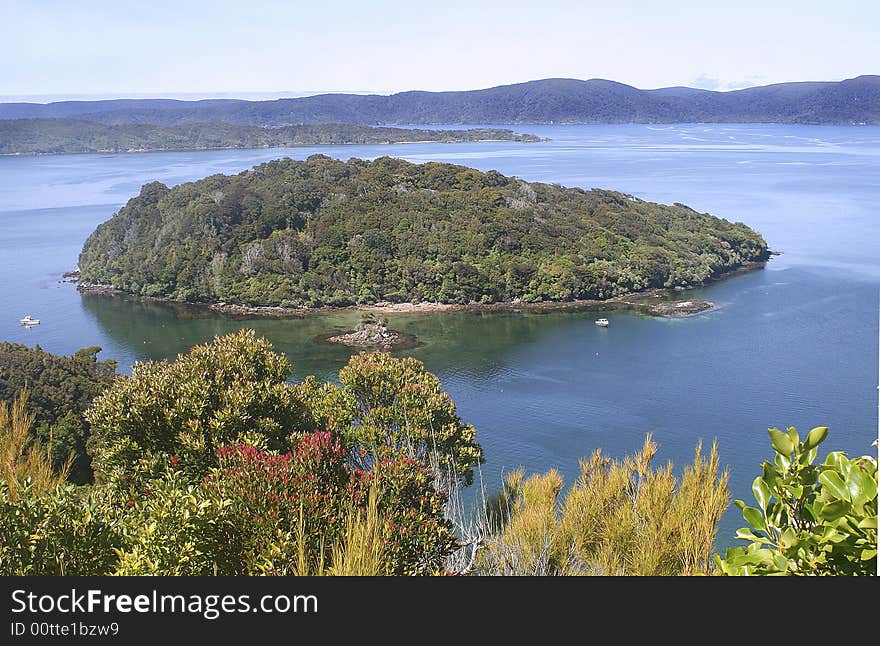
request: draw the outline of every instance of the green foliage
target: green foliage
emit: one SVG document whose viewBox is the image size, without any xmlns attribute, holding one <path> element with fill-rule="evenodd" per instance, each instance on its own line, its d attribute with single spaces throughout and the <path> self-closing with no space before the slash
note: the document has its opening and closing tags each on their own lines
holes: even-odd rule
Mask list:
<svg viewBox="0 0 880 646">
<path fill-rule="evenodd" d="M 141 575 L 194 576 L 221 574 L 225 565 L 231 560 L 232 547 L 225 544 L 223 539 L 230 534 L 231 520 L 223 514 L 228 505 L 225 501 L 205 498 L 185 474 L 169 468 L 157 478 L 146 483 L 146 494 L 130 501 L 120 524 L 124 542 L 119 551 L 114 573 L 129 576 Z"/>
<path fill-rule="evenodd" d="M 112 573 L 117 559 L 116 549 L 121 548 L 123 541 L 113 514 L 105 501 L 87 488 L 61 484 L 53 491 L 45 492 L 27 484 L 14 495 L 6 482 L 0 479 L 0 575 L 103 575 Z"/>
<path fill-rule="evenodd" d="M 749 526 L 738 530 L 737 537 L 750 543 L 747 547 L 727 549 L 724 559 L 715 555 L 717 567 L 725 575 L 875 575 L 877 566 L 877 460 L 870 456 L 848 459 L 843 452 L 830 452 L 823 463 L 816 465 L 817 447 L 827 437 L 828 427 L 814 427 L 802 442 L 794 426 L 784 432 L 774 428 L 768 430 L 775 455 L 773 461 L 762 462 L 762 475 L 755 478 L 752 487 L 757 507 L 748 506 L 741 500 L 735 500 Z"/>
<path fill-rule="evenodd" d="M 447 494 L 436 489 L 434 484 L 435 474 L 418 460 L 397 457 L 383 459 L 368 471 L 356 470 L 359 480 L 360 501 L 364 501 L 374 488 L 377 492 L 377 509 L 383 519 L 384 557 L 387 564 L 384 572 L 391 575 L 415 575 L 436 574 L 440 571 L 443 561 L 457 546 L 451 523 L 444 516 Z"/>
<path fill-rule="evenodd" d="M 400 425 L 407 416 L 421 424 L 436 424 L 442 437 L 450 435 L 465 443 L 447 442 L 443 445 L 460 453 L 447 456 L 451 464 L 480 449 L 473 441 L 473 428 L 463 424 L 437 381 L 420 363 L 379 356 L 349 366 L 353 389 L 307 380 L 301 385 L 286 384 L 289 363 L 251 330 L 244 330 L 196 347 L 175 361 L 135 365 L 131 378 L 119 377 L 88 409 L 97 479 L 94 487 L 59 487 L 65 476 L 53 473 L 46 451 L 27 435 L 34 416 L 26 412 L 24 393 L 10 410 L 0 406 L 1 449 L 0 558 L 3 573 L 48 574 L 202 575 L 219 574 L 436 574 L 456 545 L 450 522 L 445 517 L 446 494 L 435 487 L 436 474 L 422 454 L 419 460 L 406 457 L 416 443 L 400 444 Z M 352 457 L 364 458 L 364 415 L 375 430 L 380 420 L 390 428 L 387 438 L 371 439 L 372 458 L 355 467 Z M 371 384 L 373 398 L 365 409 L 357 407 L 363 384 Z M 316 421 L 330 430 L 313 433 Z"/>
<path fill-rule="evenodd" d="M 96 361 L 100 347 L 85 348 L 70 356 L 57 356 L 44 351 L 38 346 L 31 348 L 21 344 L 0 342 L 0 400 L 10 401 L 18 397 L 24 390 L 28 390 L 28 408 L 35 418 L 32 435 L 49 448 L 54 468 L 59 471 L 72 458 L 69 478 L 73 483 L 82 484 L 92 481 L 90 460 L 86 450 L 90 427 L 83 414 L 95 397 L 111 384 L 115 375 L 116 361 Z"/>
<path fill-rule="evenodd" d="M 87 121 L 54 118 L 42 119 L 0 120 L 0 154 L 36 154 L 129 152 L 284 147 L 300 145 L 349 144 L 384 144 L 420 141 L 459 142 L 489 140 L 522 141 L 538 141 L 533 135 L 518 135 L 507 129 L 436 130 L 408 129 L 341 124 L 298 125 L 267 128 L 254 125 L 236 125 L 220 123 L 202 123 L 174 126 L 161 126 L 148 123 L 105 125 Z"/>
<path fill-rule="evenodd" d="M 406 302 L 431 301 L 449 303 L 602 299 L 648 288 L 698 285 L 746 262 L 766 257 L 766 242 L 747 226 L 696 212 L 683 205 L 662 206 L 610 191 L 576 189 L 524 181 L 498 173 L 433 162 L 418 165 L 387 157 L 368 162 L 356 158 L 343 162 L 315 154 L 305 161 L 275 160 L 234 176 L 215 175 L 170 189 L 156 181 L 148 185 L 111 219 L 99 226 L 86 242 L 79 260 L 83 284 L 108 284 L 129 293 L 189 301 L 207 301 L 292 307 L 341 306 L 379 301 Z"/>
<path fill-rule="evenodd" d="M 313 416 L 345 439 L 364 466 L 377 457 L 403 455 L 434 466 L 439 469 L 461 477 L 469 484 L 473 479 L 473 468 L 483 461 L 482 449 L 475 440 L 477 430 L 458 416 L 455 405 L 437 377 L 426 370 L 423 363 L 413 358 L 398 359 L 388 353 L 374 352 L 354 354 L 339 374 L 341 388 L 328 385 L 321 387 L 312 380 L 303 384 L 304 399 L 312 403 Z"/>
<path fill-rule="evenodd" d="M 95 400 L 86 415 L 93 429 L 90 447 L 97 481 L 119 481 L 140 461 L 155 455 L 163 456 L 163 460 L 179 459 L 179 468 L 197 480 L 216 464 L 215 453 L 220 446 L 243 441 L 260 444 L 271 450 L 285 451 L 290 447 L 292 436 L 309 429 L 311 422 L 306 408 L 284 381 L 290 370 L 286 358 L 274 352 L 269 341 L 256 337 L 253 330 L 244 329 L 195 347 L 188 354 L 178 356 L 175 362 L 148 362 L 135 364 L 130 378 L 121 377 L 102 395 Z"/>
<path fill-rule="evenodd" d="M 720 518 L 728 502 L 727 473 L 721 471 L 716 445 L 705 459 L 698 443 L 693 464 L 684 470 L 680 480 L 673 475 L 671 463 L 658 469 L 650 467 L 657 448 L 649 436 L 639 454 L 619 461 L 606 458 L 597 450 L 590 459 L 581 461 L 581 475 L 561 504 L 557 501 L 563 486 L 562 476 L 555 470 L 526 478 L 521 470 L 508 475 L 503 493 L 491 502 L 490 527 L 494 529 L 477 561 L 476 572 L 489 575 L 640 575 L 663 576 L 696 574 L 708 572 L 712 545 Z"/>
<path fill-rule="evenodd" d="M 128 575 L 228 575 L 340 573 L 367 570 L 375 574 L 429 574 L 439 571 L 444 557 L 455 547 L 455 539 L 443 514 L 444 496 L 433 489 L 431 473 L 422 465 L 408 460 L 387 460 L 368 473 L 347 466 L 345 449 L 326 432 L 303 435 L 293 452 L 284 454 L 268 453 L 246 445 L 227 446 L 218 450 L 218 467 L 211 470 L 203 481 L 194 485 L 185 474 L 169 466 L 131 497 L 119 526 L 124 541 L 114 573 Z"/>
</svg>

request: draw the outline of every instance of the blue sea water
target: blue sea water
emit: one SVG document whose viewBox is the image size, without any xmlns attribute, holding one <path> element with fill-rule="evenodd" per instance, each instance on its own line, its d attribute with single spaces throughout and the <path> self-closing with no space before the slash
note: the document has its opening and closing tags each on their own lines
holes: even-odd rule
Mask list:
<svg viewBox="0 0 880 646">
<path fill-rule="evenodd" d="M 609 328 L 596 327 L 589 313 L 428 314 L 395 316 L 391 326 L 417 335 L 423 344 L 405 353 L 423 360 L 453 396 L 462 417 L 475 425 L 487 459 L 482 474 L 487 490 L 496 489 L 504 472 L 520 466 L 531 472 L 558 467 L 569 483 L 577 476 L 578 460 L 598 448 L 616 457 L 637 450 L 649 432 L 660 446 L 657 460 L 681 466 L 691 460 L 696 442 L 717 440 L 735 497 L 751 499 L 750 484 L 770 451 L 766 431 L 769 426 L 831 427 L 825 450 L 844 450 L 853 455 L 869 454 L 878 431 L 878 314 L 880 302 L 880 127 L 698 125 L 514 126 L 549 139 L 538 143 L 503 142 L 301 147 L 286 149 L 0 158 L 0 339 L 25 343 L 64 354 L 96 344 L 126 372 L 136 360 L 172 357 L 216 335 L 246 325 L 256 328 L 292 359 L 295 379 L 310 373 L 331 380 L 348 357 L 349 350 L 316 342 L 317 334 L 350 326 L 354 315 L 340 314 L 296 320 L 231 321 L 133 301 L 81 296 L 60 274 L 74 268 L 84 239 L 148 181 L 159 180 L 171 185 L 216 173 L 237 173 L 263 161 L 285 156 L 301 159 L 317 152 L 339 158 L 395 156 L 417 162 L 446 161 L 567 186 L 613 188 L 651 201 L 684 203 L 695 209 L 745 223 L 763 233 L 771 248 L 780 252 L 763 270 L 735 276 L 693 293 L 719 305 L 714 311 L 675 321 L 611 312 Z M 741 518 L 733 506 L 722 521 L 718 546 L 731 545 Z M 26 313 L 43 320 L 40 326 L 25 330 L 17 322 Z"/>
</svg>

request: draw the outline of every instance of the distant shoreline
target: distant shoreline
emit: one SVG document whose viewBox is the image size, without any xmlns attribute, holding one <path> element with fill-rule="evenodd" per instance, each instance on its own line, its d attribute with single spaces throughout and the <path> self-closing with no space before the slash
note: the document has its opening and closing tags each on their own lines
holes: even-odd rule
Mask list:
<svg viewBox="0 0 880 646">
<path fill-rule="evenodd" d="M 33 157 L 42 156 L 132 154 L 174 152 L 204 152 L 230 150 L 265 150 L 325 146 L 384 146 L 410 144 L 451 144 L 474 143 L 533 143 L 537 141 L 548 141 L 547 137 L 533 140 L 501 139 L 458 140 L 424 140 L 375 142 L 309 143 L 274 146 L 219 147 L 203 148 L 153 148 L 145 149 L 78 151 L 54 152 L 22 152 L 0 153 L 0 157 Z"/>
<path fill-rule="evenodd" d="M 504 128 L 477 128 L 440 130 L 419 128 L 380 127 L 339 123 L 292 125 L 271 128 L 254 125 L 239 125 L 223 123 L 199 123 L 188 125 L 121 124 L 109 125 L 74 119 L 51 119 L 32 119 L 0 120 L 0 155 L 117 154 L 156 152 L 193 152 L 215 150 L 261 150 L 310 146 L 337 145 L 376 145 L 404 143 L 450 143 L 499 141 L 526 142 L 542 141 L 541 137 Z"/>
<path fill-rule="evenodd" d="M 148 302 L 157 302 L 197 311 L 218 313 L 234 320 L 247 320 L 252 318 L 299 319 L 314 315 L 348 312 L 371 312 L 385 314 L 424 314 L 442 312 L 471 312 L 480 313 L 634 311 L 645 315 L 668 318 L 680 318 L 710 311 L 717 307 L 713 302 L 697 299 L 682 299 L 678 297 L 682 291 L 705 287 L 733 276 L 762 269 L 768 260 L 750 261 L 711 280 L 702 285 L 681 289 L 652 288 L 644 291 L 624 294 L 602 300 L 590 299 L 534 302 L 510 301 L 494 303 L 473 302 L 465 304 L 431 302 L 409 303 L 380 302 L 370 305 L 332 306 L 291 308 L 276 306 L 252 306 L 222 302 L 206 303 L 178 301 L 162 297 L 136 295 L 105 285 L 84 283 L 76 286 L 82 294 L 106 297 L 116 297 Z"/>
</svg>

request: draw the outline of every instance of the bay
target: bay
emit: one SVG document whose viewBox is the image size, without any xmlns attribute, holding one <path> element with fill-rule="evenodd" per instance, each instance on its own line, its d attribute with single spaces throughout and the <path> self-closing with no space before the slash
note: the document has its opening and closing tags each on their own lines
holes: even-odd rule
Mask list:
<svg viewBox="0 0 880 646">
<path fill-rule="evenodd" d="M 73 268 L 85 238 L 150 180 L 172 185 L 217 173 L 236 173 L 269 159 L 324 154 L 338 158 L 396 156 L 417 162 L 446 161 L 567 186 L 613 188 L 651 201 L 677 202 L 752 226 L 764 235 L 772 249 L 782 252 L 762 270 L 735 276 L 692 293 L 718 304 L 714 311 L 675 321 L 611 312 L 609 328 L 595 327 L 590 313 L 444 313 L 391 316 L 391 327 L 416 335 L 423 344 L 398 354 L 415 356 L 440 377 L 465 420 L 475 425 L 487 458 L 482 475 L 487 490 L 496 489 L 503 473 L 519 466 L 531 472 L 557 467 L 571 484 L 580 460 L 597 448 L 615 458 L 638 449 L 649 432 L 661 447 L 657 459 L 680 467 L 691 460 L 696 442 L 718 440 L 722 460 L 730 469 L 733 496 L 750 500 L 750 483 L 769 454 L 768 426 L 831 427 L 824 447 L 857 455 L 872 453 L 878 426 L 878 312 L 880 308 L 880 133 L 879 127 L 743 125 L 506 126 L 550 139 L 539 143 L 508 142 L 302 147 L 287 149 L 0 158 L 0 338 L 67 354 L 94 344 L 103 348 L 100 358 L 115 358 L 126 373 L 137 360 L 169 358 L 217 335 L 248 325 L 267 337 L 292 360 L 295 380 L 309 374 L 333 380 L 351 351 L 316 341 L 318 334 L 352 327 L 357 315 L 347 312 L 301 319 L 237 321 L 155 303 L 80 295 L 60 274 Z M 719 547 L 735 544 L 734 529 L 744 523 L 733 506 L 720 524 Z M 28 330 L 17 323 L 25 313 L 43 321 Z"/>
</svg>

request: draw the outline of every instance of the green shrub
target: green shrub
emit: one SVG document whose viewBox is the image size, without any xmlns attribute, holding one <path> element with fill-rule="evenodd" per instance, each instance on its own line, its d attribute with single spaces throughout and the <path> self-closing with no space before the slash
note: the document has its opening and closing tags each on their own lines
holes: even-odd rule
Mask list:
<svg viewBox="0 0 880 646">
<path fill-rule="evenodd" d="M 271 450 L 284 451 L 289 450 L 291 438 L 314 427 L 305 406 L 285 382 L 290 369 L 287 360 L 275 352 L 267 339 L 257 338 L 254 330 L 244 329 L 195 347 L 187 355 L 179 355 L 175 363 L 149 362 L 135 364 L 130 378 L 120 378 L 96 400 L 86 414 L 93 428 L 89 447 L 98 482 L 118 481 L 140 460 L 154 454 L 179 460 L 178 468 L 191 476 L 195 483 L 216 464 L 216 448 L 254 437 Z"/>
<path fill-rule="evenodd" d="M 91 430 L 83 414 L 95 397 L 111 384 L 115 375 L 116 361 L 97 361 L 97 354 L 102 349 L 96 346 L 82 349 L 71 356 L 53 355 L 36 346 L 32 348 L 19 344 L 0 342 L 0 400 L 12 400 L 28 390 L 28 411 L 34 415 L 34 424 L 30 434 L 50 449 L 53 466 L 57 472 L 69 467 L 69 480 L 77 485 L 92 482 L 92 473 L 86 445 Z"/>
<path fill-rule="evenodd" d="M 123 537 L 105 501 L 97 494 L 72 485 L 60 485 L 54 491 L 41 493 L 27 483 L 11 498 L 9 486 L 0 479 L 0 575 L 104 575 L 112 573 L 117 561 L 116 550 L 123 546 Z"/>
<path fill-rule="evenodd" d="M 161 477 L 148 482 L 146 487 L 147 495 L 129 500 L 122 525 L 125 539 L 125 546 L 120 552 L 118 565 L 115 574 L 126 575 L 200 576 L 232 573 L 228 563 L 236 561 L 235 546 L 228 544 L 226 539 L 232 532 L 232 522 L 224 513 L 229 505 L 228 501 L 205 498 L 199 486 L 191 483 L 186 475 L 169 467 Z"/>
<path fill-rule="evenodd" d="M 737 538 L 750 542 L 748 546 L 728 549 L 723 559 L 716 554 L 715 559 L 721 573 L 728 575 L 875 575 L 877 567 L 877 460 L 869 456 L 850 459 L 842 452 L 830 452 L 822 464 L 815 465 L 818 446 L 827 437 L 828 427 L 814 427 L 802 442 L 794 426 L 783 432 L 775 428 L 768 430 L 775 458 L 762 463 L 762 475 L 755 478 L 752 487 L 757 507 L 748 506 L 741 500 L 735 500 L 749 526 L 738 530 Z"/>
<path fill-rule="evenodd" d="M 369 455 L 402 455 L 428 463 L 434 455 L 439 469 L 459 475 L 469 484 L 473 478 L 473 468 L 483 461 L 482 447 L 475 441 L 476 428 L 462 421 L 450 396 L 444 391 L 438 378 L 426 370 L 423 363 L 413 358 L 398 359 L 383 351 L 353 355 L 339 375 L 345 394 L 335 399 L 347 399 L 353 406 L 350 427 L 341 431 L 350 435 L 355 446 Z"/>
</svg>

